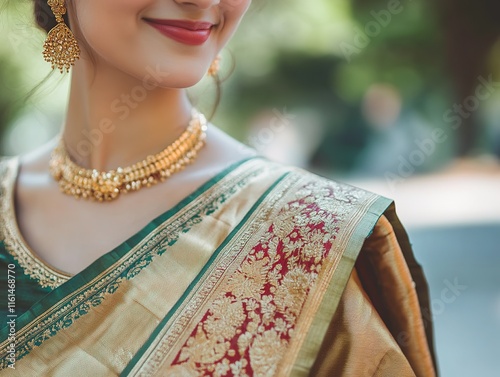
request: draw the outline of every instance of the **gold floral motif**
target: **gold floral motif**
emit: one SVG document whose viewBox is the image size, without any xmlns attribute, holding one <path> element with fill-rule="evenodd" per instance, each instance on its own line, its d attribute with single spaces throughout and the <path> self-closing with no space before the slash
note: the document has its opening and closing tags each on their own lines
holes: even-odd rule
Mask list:
<svg viewBox="0 0 500 377">
<path fill-rule="evenodd" d="M 234 336 L 237 328 L 241 325 L 244 319 L 244 312 L 241 302 L 233 302 L 229 297 L 224 297 L 215 303 L 213 309 L 212 307 L 213 314 L 204 324 L 204 329 L 209 336 L 215 338 L 228 339 Z"/>
<path fill-rule="evenodd" d="M 316 279 L 316 274 L 307 273 L 303 268 L 296 267 L 285 275 L 281 283 L 276 290 L 274 301 L 276 304 L 277 310 L 290 318 L 297 317 L 311 285 Z"/>
<path fill-rule="evenodd" d="M 231 371 L 231 375 L 235 377 L 249 377 L 249 376 L 246 372 L 246 368 L 248 364 L 248 363 L 246 359 L 242 359 L 238 360 L 233 363 L 229 364 Z"/>
<path fill-rule="evenodd" d="M 287 342 L 283 340 L 281 334 L 274 329 L 271 329 L 256 336 L 255 339 L 249 348 L 249 356 L 253 373 L 257 376 L 267 377 L 271 377 L 275 375 L 277 369 L 282 356 L 283 351 L 286 349 Z"/>
<path fill-rule="evenodd" d="M 305 232 L 301 231 L 301 235 L 304 240 L 305 238 L 303 252 L 301 256 L 306 259 L 310 259 L 314 261 L 315 264 L 318 264 L 323 256 L 321 250 L 321 246 L 328 240 L 325 234 L 317 230 L 314 230 L 305 234 Z"/>
<path fill-rule="evenodd" d="M 367 196 L 363 191 L 295 171 L 283 182 L 283 186 L 292 184 L 288 194 L 279 186 L 261 208 L 260 215 L 253 219 L 236 244 L 227 248 L 227 259 L 243 254 L 243 260 L 234 259 L 239 266 L 221 282 L 217 283 L 216 274 L 220 274 L 220 268 L 214 274 L 210 284 L 218 284 L 219 289 L 210 290 L 208 285 L 200 289 L 199 298 L 193 299 L 193 304 L 188 305 L 189 313 L 179 315 L 183 322 L 188 323 L 188 316 L 205 313 L 183 345 L 176 357 L 169 355 L 170 367 L 176 368 L 181 367 L 193 375 L 240 376 L 250 375 L 261 376 L 271 376 L 275 375 L 292 339 L 306 300 L 318 281 L 318 276 L 327 261 L 331 262 L 337 257 L 333 251 L 337 236 L 345 226 L 349 217 Z M 162 348 L 161 341 L 153 360 L 143 369 L 144 375 L 153 375 L 158 362 L 175 350 Z M 258 235 L 252 229 L 259 218 L 268 219 L 259 228 Z M 212 302 L 197 308 L 195 302 Z M 202 361 L 202 354 L 212 356 L 208 365 L 206 355 Z M 173 342 L 173 332 L 166 338 Z M 173 326 L 181 337 L 181 329 Z M 220 347 L 214 352 L 214 343 Z M 249 238 L 257 240 L 249 244 Z"/>
<path fill-rule="evenodd" d="M 195 335 L 188 340 L 185 347 L 181 351 L 179 361 L 185 361 L 189 360 L 191 363 L 212 364 L 224 357 L 230 348 L 229 342 L 219 342 L 216 336 L 211 337 L 203 330 L 203 326 L 200 324 L 197 329 Z"/>
<path fill-rule="evenodd" d="M 266 280 L 266 276 L 269 269 L 269 258 L 264 258 L 260 260 L 254 257 L 251 257 L 245 261 L 238 272 L 229 280 L 227 289 L 233 293 L 236 296 L 240 298 L 253 298 L 259 301 L 263 293 L 263 286 Z"/>
</svg>

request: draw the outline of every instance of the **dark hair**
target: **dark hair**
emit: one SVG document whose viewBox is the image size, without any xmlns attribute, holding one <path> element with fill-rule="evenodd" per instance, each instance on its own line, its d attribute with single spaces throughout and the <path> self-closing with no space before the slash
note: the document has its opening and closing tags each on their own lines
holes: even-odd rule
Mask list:
<svg viewBox="0 0 500 377">
<path fill-rule="evenodd" d="M 48 33 L 53 27 L 57 25 L 56 19 L 50 7 L 47 3 L 47 0 L 34 0 L 34 10 L 35 20 L 37 24 L 40 28 L 44 30 Z M 68 25 L 69 23 L 68 14 L 67 12 L 64 16 L 65 23 Z"/>
</svg>

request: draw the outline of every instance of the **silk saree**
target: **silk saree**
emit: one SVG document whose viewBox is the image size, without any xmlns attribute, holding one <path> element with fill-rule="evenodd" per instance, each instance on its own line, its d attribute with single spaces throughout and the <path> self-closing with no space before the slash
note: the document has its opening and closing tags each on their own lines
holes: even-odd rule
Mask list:
<svg viewBox="0 0 500 377">
<path fill-rule="evenodd" d="M 392 376 L 436 376 L 432 345 L 432 328 L 427 287 L 421 268 L 414 259 L 407 236 L 396 217 L 393 204 L 390 200 L 354 187 L 332 181 L 300 169 L 275 163 L 261 157 L 253 157 L 233 164 L 204 184 L 170 210 L 152 221 L 138 233 L 101 257 L 78 274 L 71 276 L 45 263 L 27 245 L 18 228 L 14 206 L 14 192 L 19 160 L 14 157 L 0 161 L 0 261 L 1 273 L 0 376 Z"/>
</svg>

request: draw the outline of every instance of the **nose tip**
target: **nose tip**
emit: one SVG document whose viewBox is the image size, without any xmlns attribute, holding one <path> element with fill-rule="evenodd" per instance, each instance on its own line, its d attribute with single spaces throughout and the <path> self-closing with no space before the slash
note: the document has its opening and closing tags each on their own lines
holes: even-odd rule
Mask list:
<svg viewBox="0 0 500 377">
<path fill-rule="evenodd" d="M 195 6 L 201 9 L 208 9 L 213 6 L 220 4 L 220 0 L 175 0 L 178 4 Z"/>
</svg>

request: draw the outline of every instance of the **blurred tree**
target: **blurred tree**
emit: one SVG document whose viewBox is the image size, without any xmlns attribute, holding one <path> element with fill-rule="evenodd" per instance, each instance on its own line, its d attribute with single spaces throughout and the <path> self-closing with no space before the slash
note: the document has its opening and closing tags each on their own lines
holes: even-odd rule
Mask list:
<svg viewBox="0 0 500 377">
<path fill-rule="evenodd" d="M 466 0 L 440 0 L 435 3 L 440 16 L 440 25 L 445 37 L 445 52 L 447 71 L 450 72 L 455 90 L 455 99 L 459 105 L 469 96 L 475 96 L 475 89 L 482 83 L 477 79 L 482 76 L 486 80 L 493 74 L 487 68 L 487 58 L 493 47 L 500 36 L 500 24 L 498 18 L 500 14 L 500 2 L 492 0 L 478 0 L 473 2 Z M 462 123 L 459 129 L 458 156 L 466 156 L 475 150 L 481 135 L 482 127 L 476 112 L 464 111 L 467 115 L 461 116 Z"/>
<path fill-rule="evenodd" d="M 313 161 L 318 165 L 347 172 L 372 136 L 362 113 L 363 98 L 368 88 L 378 83 L 389 84 L 400 92 L 405 107 L 420 114 L 436 127 L 442 127 L 445 122 L 443 115 L 450 106 L 473 92 L 479 74 L 484 71 L 484 59 L 498 30 L 494 16 L 499 14 L 498 4 L 482 0 L 473 4 L 463 0 L 414 1 L 408 0 L 316 0 L 310 3 L 299 0 L 275 0 L 255 2 L 230 46 L 237 64 L 233 75 L 223 88 L 225 93 L 215 122 L 240 139 L 245 139 L 246 133 L 245 125 L 259 112 L 275 108 L 292 112 L 311 110 L 317 114 L 325 131 L 323 144 L 319 148 Z M 15 85 L 17 67 L 24 72 L 34 73 L 43 79 L 46 66 L 39 55 L 44 36 L 32 26 L 31 2 L 9 1 L 9 12 L 18 14 L 18 21 L 2 18 L 0 25 L 8 28 L 8 35 L 24 37 L 13 56 L 8 37 L 0 41 L 0 55 L 4 59 L 0 67 L 2 84 L 0 98 L 10 110 L 3 110 L 2 126 L 12 121 L 17 111 L 15 105 L 7 105 L 16 89 L 24 85 L 26 91 L 38 83 L 38 79 L 24 74 L 20 85 Z M 459 135 L 461 155 L 472 148 L 481 129 L 464 124 L 457 132 L 449 132 L 451 142 Z M 63 109 L 64 95 L 43 97 L 54 102 L 53 109 Z M 432 157 L 433 161 L 450 157 L 445 147 Z M 224 64 L 228 68 L 231 59 L 226 56 Z M 5 79 L 13 84 L 4 85 Z M 463 119 L 472 124 L 473 120 Z"/>
<path fill-rule="evenodd" d="M 18 116 L 21 112 L 25 104 L 23 96 L 26 94 L 23 87 L 22 70 L 16 59 L 14 45 L 16 41 L 16 34 L 9 29 L 11 26 L 10 19 L 13 12 L 18 11 L 19 3 L 12 1 L 4 1 L 0 4 L 1 32 L 4 37 L 0 41 L 0 137 L 8 127 Z"/>
<path fill-rule="evenodd" d="M 371 85 L 382 82 L 393 85 L 402 93 L 405 105 L 435 120 L 436 127 L 442 125 L 443 105 L 448 103 L 449 79 L 444 72 L 443 45 L 437 29 L 438 25 L 435 12 L 424 2 L 401 1 L 394 11 L 387 0 L 358 0 L 346 1 L 316 0 L 313 4 L 297 0 L 278 0 L 267 3 L 264 9 L 250 15 L 232 44 L 238 63 L 236 73 L 226 88 L 230 95 L 224 97 L 222 113 L 229 114 L 236 125 L 244 122 L 261 107 L 287 108 L 292 111 L 306 107 L 313 109 L 321 115 L 326 134 L 313 162 L 322 168 L 333 167 L 338 171 L 348 172 L 371 136 L 361 111 L 363 96 Z"/>
<path fill-rule="evenodd" d="M 11 60 L 7 57 L 0 54 L 0 134 L 2 134 L 10 123 L 14 121 L 21 110 L 23 105 L 22 100 L 22 95 L 19 90 L 20 77 L 20 73 L 17 67 L 13 65 Z"/>
</svg>

